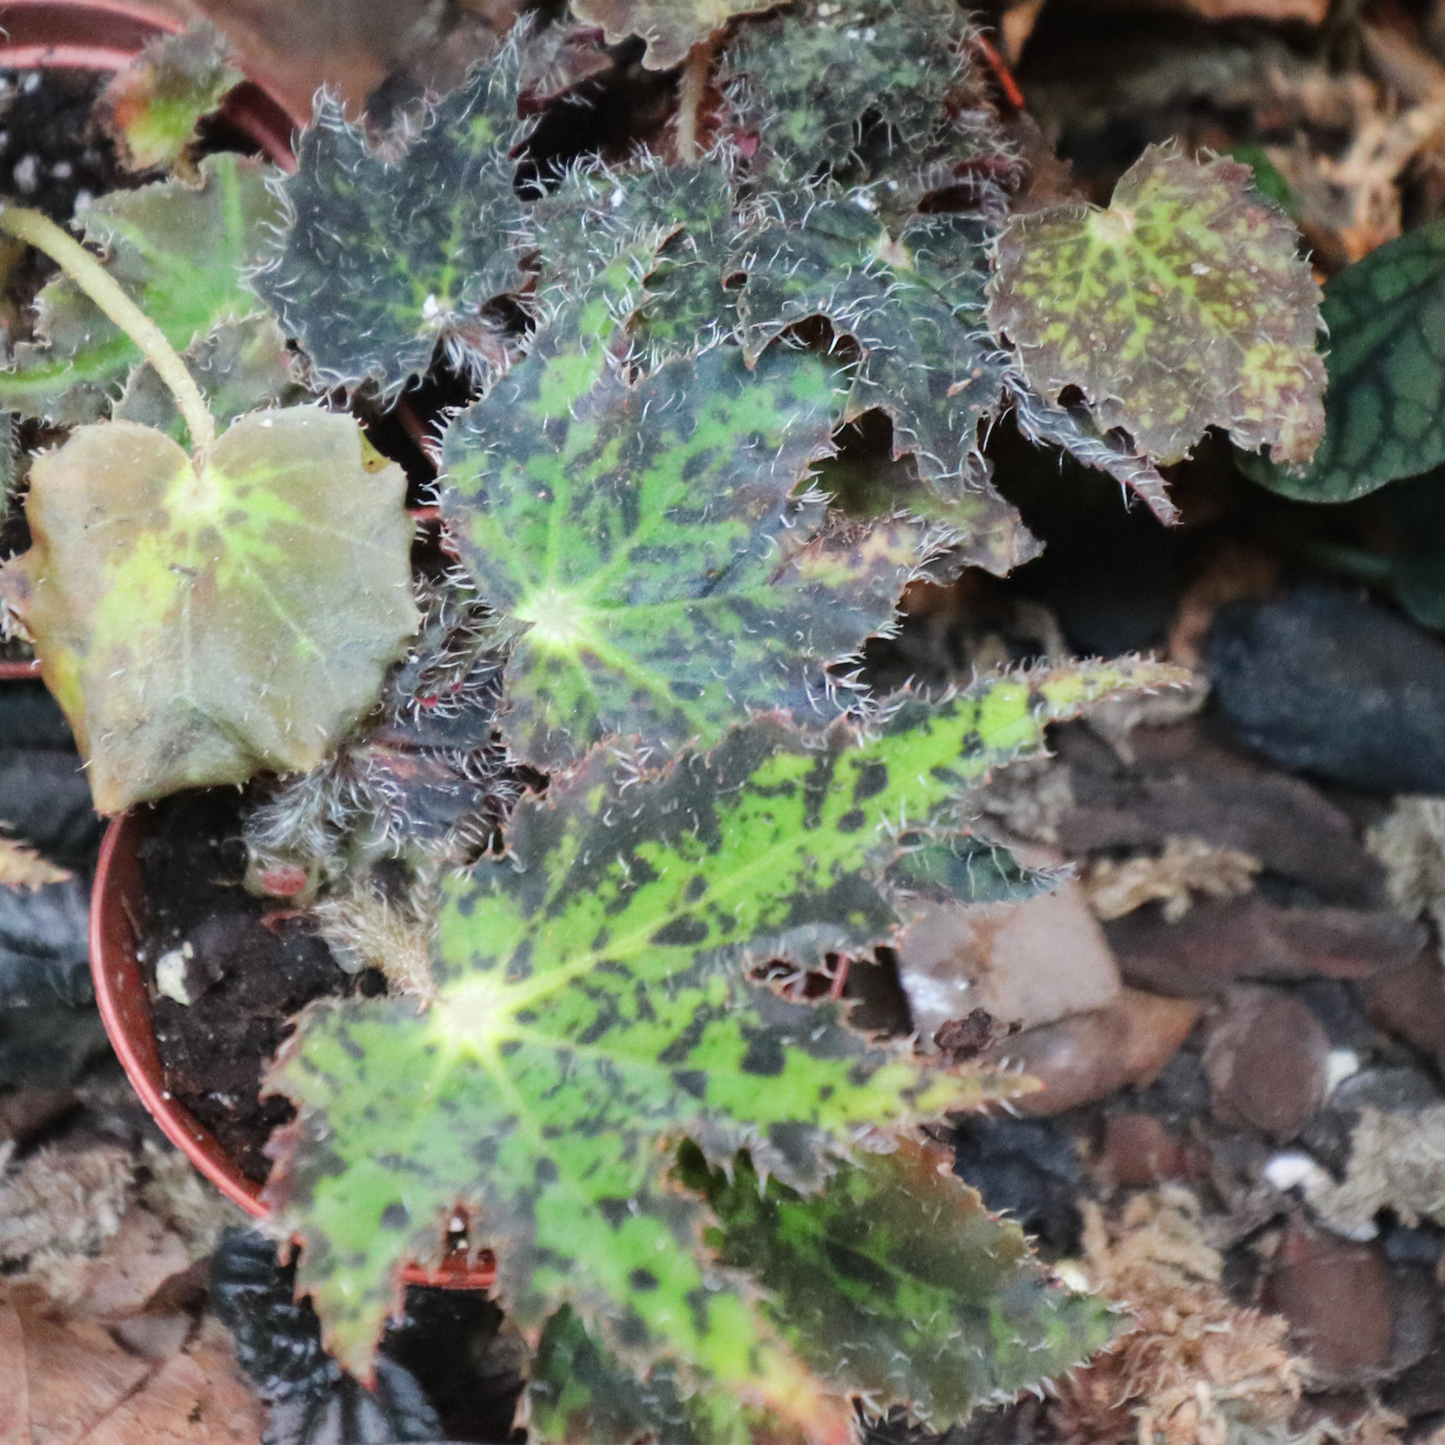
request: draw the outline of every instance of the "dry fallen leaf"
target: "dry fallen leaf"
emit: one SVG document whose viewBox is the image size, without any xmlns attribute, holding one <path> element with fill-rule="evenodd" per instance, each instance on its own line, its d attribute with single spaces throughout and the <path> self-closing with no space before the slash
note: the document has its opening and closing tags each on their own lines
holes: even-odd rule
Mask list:
<svg viewBox="0 0 1445 1445">
<path fill-rule="evenodd" d="M 1165 921 L 1176 922 L 1191 908 L 1194 894 L 1222 898 L 1240 896 L 1252 890 L 1261 861 L 1239 850 L 1218 847 L 1198 839 L 1170 837 L 1161 856 L 1138 856 L 1121 862 L 1105 859 L 1096 863 L 1083 879 L 1084 890 L 1095 915 L 1104 921 L 1119 918 L 1150 902 L 1163 901 Z"/>
<path fill-rule="evenodd" d="M 204 1319 L 189 1343 L 167 1358 L 146 1357 L 124 1347 L 99 1323 L 71 1318 L 35 1284 L 0 1280 L 0 1445 L 244 1445 L 259 1445 L 263 1413 L 239 1372 L 228 1334 L 215 1320 Z"/>
<path fill-rule="evenodd" d="M 66 881 L 72 876 L 71 872 L 53 864 L 41 856 L 32 848 L 15 840 L 0 836 L 0 884 L 12 887 L 26 887 L 34 889 L 50 884 Z"/>
</svg>

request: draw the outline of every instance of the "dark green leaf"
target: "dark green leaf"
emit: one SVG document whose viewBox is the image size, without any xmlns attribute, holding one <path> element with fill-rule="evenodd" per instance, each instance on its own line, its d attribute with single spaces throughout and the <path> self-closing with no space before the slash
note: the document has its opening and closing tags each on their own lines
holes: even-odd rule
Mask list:
<svg viewBox="0 0 1445 1445">
<path fill-rule="evenodd" d="M 1325 287 L 1322 313 L 1328 336 L 1325 435 L 1310 467 L 1297 473 L 1262 458 L 1240 457 L 1252 479 L 1278 493 L 1308 501 L 1343 502 L 1371 492 L 1393 480 L 1419 475 L 1445 462 L 1445 287 L 1445 222 L 1434 222 L 1387 243 L 1335 276 Z"/>
<path fill-rule="evenodd" d="M 371 380 L 389 397 L 429 367 L 438 340 L 449 346 L 454 360 L 485 374 L 500 358 L 485 345 L 484 303 L 519 285 L 512 242 L 524 210 L 515 193 L 513 152 L 530 130 L 516 118 L 516 48 L 508 47 L 497 61 L 439 104 L 399 159 L 371 150 L 363 130 L 348 123 L 339 100 L 322 96 L 313 125 L 298 141 L 298 170 L 281 188 L 289 220 L 278 249 L 252 283 L 276 310 L 286 331 L 302 343 L 321 381 L 353 388 Z"/>
</svg>

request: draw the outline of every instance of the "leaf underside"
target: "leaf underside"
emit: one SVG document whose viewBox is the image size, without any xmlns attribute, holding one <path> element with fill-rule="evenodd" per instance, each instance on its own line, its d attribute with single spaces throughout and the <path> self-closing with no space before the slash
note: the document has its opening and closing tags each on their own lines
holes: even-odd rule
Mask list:
<svg viewBox="0 0 1445 1445">
<path fill-rule="evenodd" d="M 288 335 L 300 340 L 321 382 L 354 388 L 371 381 L 389 398 L 429 368 L 438 340 L 459 342 L 481 323 L 481 307 L 520 284 L 512 243 L 523 209 L 513 188 L 516 166 L 510 156 L 531 129 L 516 118 L 516 47 L 508 47 L 496 62 L 438 104 L 400 159 L 389 159 L 369 148 L 364 129 L 350 124 L 338 99 L 323 94 L 312 125 L 299 139 L 297 171 L 281 187 L 290 222 L 275 253 L 251 282 L 277 312 Z M 466 348 L 466 357 L 482 367 L 481 354 Z"/>
<path fill-rule="evenodd" d="M 1391 481 L 1421 474 L 1445 461 L 1445 332 L 1445 222 L 1435 222 L 1382 245 L 1332 279 L 1325 285 L 1322 313 L 1328 336 L 1325 435 L 1308 469 L 1292 471 L 1263 458 L 1241 457 L 1249 476 L 1278 493 L 1310 501 L 1344 502 L 1371 492 Z"/>
<path fill-rule="evenodd" d="M 1292 464 L 1308 463 L 1323 431 L 1323 365 L 1315 349 L 1319 292 L 1306 261 L 1296 254 L 1297 233 L 1286 216 L 1249 189 L 1250 168 L 1223 158 L 1201 165 L 1167 148 L 1151 147 L 1120 180 L 1108 210 L 1083 204 L 1054 207 L 1016 217 L 998 241 L 996 273 L 989 284 L 988 324 L 1013 342 L 1021 371 L 1036 394 L 1053 403 L 1065 388 L 1078 387 L 1101 430 L 1124 429 L 1140 450 L 1162 465 L 1182 460 L 1210 425 L 1224 428 L 1247 450 L 1269 445 L 1275 459 Z"/>
<path fill-rule="evenodd" d="M 387 668 L 417 624 L 408 568 L 412 526 L 403 509 L 405 477 L 395 464 L 373 474 L 364 468 L 360 433 L 353 419 L 308 406 L 250 414 L 223 433 L 199 474 L 183 448 L 162 433 L 127 421 L 78 428 L 63 447 L 35 458 L 26 509 L 35 545 L 0 571 L 0 586 L 33 635 L 46 683 L 65 711 L 85 756 L 97 809 L 105 814 L 187 787 L 244 782 L 259 770 L 302 771 L 316 766 L 374 702 Z"/>
<path fill-rule="evenodd" d="M 871 1043 L 847 1028 L 839 1005 L 791 1003 L 749 979 L 746 965 L 778 958 L 811 967 L 828 951 L 856 952 L 892 938 L 896 920 L 884 872 L 900 851 L 899 823 L 948 825 L 957 794 L 1000 762 L 1040 747 L 1046 724 L 1115 689 L 1175 680 L 1173 670 L 1140 665 L 1082 667 L 991 682 L 940 703 L 907 702 L 869 739 L 836 725 L 820 738 L 767 718 L 733 731 L 711 755 L 685 753 L 662 775 L 640 778 L 628 761 L 595 749 L 575 772 L 518 806 L 508 830 L 512 856 L 450 884 L 434 953 L 437 1000 L 421 1018 L 410 1001 L 362 1000 L 313 1007 L 269 1079 L 300 1111 L 267 1194 L 279 1230 L 305 1239 L 300 1269 L 341 1360 L 364 1370 L 391 1299 L 391 1273 L 402 1258 L 435 1256 L 441 1223 L 460 1200 L 480 1222 L 476 1244 L 497 1251 L 499 1298 L 525 1328 L 535 1330 L 567 1303 L 635 1368 L 667 1352 L 750 1402 L 806 1418 L 831 1397 L 828 1385 L 798 1372 L 786 1343 L 746 1288 L 710 1289 L 702 1202 L 662 1182 L 669 1150 L 686 1135 L 717 1165 L 746 1147 L 757 1168 L 802 1191 L 818 1189 L 859 1128 L 930 1118 L 1011 1086 L 1001 1078 L 933 1070 L 902 1046 Z"/>
<path fill-rule="evenodd" d="M 104 264 L 112 277 L 158 326 L 175 349 L 184 352 L 222 322 L 239 320 L 262 310 L 254 294 L 241 283 L 242 271 L 257 258 L 270 231 L 281 219 L 280 206 L 266 189 L 266 170 L 256 163 L 230 154 L 218 154 L 201 162 L 199 188 L 174 179 L 107 195 L 80 213 L 86 239 L 107 252 Z M 112 397 L 142 358 L 139 349 L 68 278 L 60 277 L 40 291 L 36 342 L 17 345 L 13 370 L 0 373 L 0 405 L 66 427 L 91 423 L 106 415 Z"/>
</svg>

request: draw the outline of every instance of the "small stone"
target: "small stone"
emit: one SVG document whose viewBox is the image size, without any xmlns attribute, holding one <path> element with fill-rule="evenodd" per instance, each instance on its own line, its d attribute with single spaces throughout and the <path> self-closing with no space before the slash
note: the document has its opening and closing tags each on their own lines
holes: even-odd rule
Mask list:
<svg viewBox="0 0 1445 1445">
<path fill-rule="evenodd" d="M 1283 1234 L 1265 1290 L 1264 1305 L 1289 1319 L 1293 1344 L 1305 1355 L 1322 1383 L 1334 1385 L 1356 1384 L 1383 1378 L 1390 1370 L 1393 1336 L 1394 1308 L 1389 1271 L 1377 1250 L 1368 1245 L 1351 1243 L 1293 1220 Z"/>
<path fill-rule="evenodd" d="M 1445 972 L 1436 953 L 1422 951 L 1404 967 L 1380 973 L 1362 987 L 1363 1000 L 1371 1020 L 1379 1026 L 1397 1034 L 1422 1051 L 1433 1056 L 1439 1068 L 1445 1072 Z"/>
<path fill-rule="evenodd" d="M 1223 1123 L 1251 1127 L 1282 1143 L 1297 1137 L 1325 1098 L 1329 1038 L 1324 1028 L 1308 1007 L 1288 994 L 1263 988 L 1239 987 L 1231 990 L 1222 1008 L 1212 1017 L 1203 1060 L 1211 1086 L 1211 1112 Z"/>
<path fill-rule="evenodd" d="M 1185 1040 L 1203 1008 L 1197 1001 L 1165 998 L 1125 988 L 1112 1006 L 1026 1031 L 994 1047 L 992 1061 L 1006 1062 L 1044 1085 L 1042 1091 L 1014 1099 L 1012 1106 L 1021 1115 L 1048 1116 L 1104 1098 L 1122 1087 L 1144 1087 L 1155 1080 Z"/>
<path fill-rule="evenodd" d="M 1101 1169 L 1117 1187 L 1126 1188 L 1148 1186 L 1175 1179 L 1188 1178 L 1191 1172 L 1190 1162 L 1184 1147 L 1156 1116 L 1140 1112 L 1113 1114 L 1107 1119 L 1100 1163 Z"/>
<path fill-rule="evenodd" d="M 1280 600 L 1236 602 L 1219 611 L 1211 630 L 1208 653 L 1219 703 L 1242 742 L 1289 768 L 1315 773 L 1364 790 L 1385 794 L 1445 794 L 1445 736 L 1438 723 L 1445 710 L 1445 643 L 1383 609 L 1334 590 L 1303 588 Z"/>
<path fill-rule="evenodd" d="M 1198 904 L 1174 924 L 1167 922 L 1157 910 L 1142 910 L 1105 924 L 1104 932 L 1126 983 L 1179 996 L 1208 997 L 1241 980 L 1363 979 L 1404 965 L 1416 956 L 1428 937 L 1422 925 L 1388 910 L 1284 907 L 1255 897 Z"/>
<path fill-rule="evenodd" d="M 1077 883 L 1066 878 L 1057 889 L 1021 901 L 978 904 L 927 903 L 897 948 L 899 975 L 908 997 L 915 1029 L 928 1040 L 949 1021 L 964 1019 L 979 1008 L 1001 1023 L 1019 1023 L 1026 1029 L 1105 1006 L 1119 997 L 1120 983 L 1111 953 Z"/>
</svg>

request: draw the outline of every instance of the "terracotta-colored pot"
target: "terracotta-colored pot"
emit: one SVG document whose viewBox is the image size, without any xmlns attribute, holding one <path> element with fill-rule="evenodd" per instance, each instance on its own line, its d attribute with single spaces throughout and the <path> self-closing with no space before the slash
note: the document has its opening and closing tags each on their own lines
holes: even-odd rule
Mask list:
<svg viewBox="0 0 1445 1445">
<path fill-rule="evenodd" d="M 137 853 L 152 813 L 142 805 L 111 821 L 99 855 L 90 908 L 90 957 L 96 999 L 109 1039 L 132 1086 L 167 1138 L 226 1196 L 254 1217 L 263 1218 L 268 1212 L 261 1198 L 261 1186 L 245 1176 L 215 1138 L 167 1090 L 151 1017 L 150 998 L 140 964 L 140 947 L 148 907 Z M 469 1269 L 464 1252 L 447 1258 L 439 1268 L 431 1271 L 415 1264 L 403 1267 L 403 1282 L 449 1288 L 488 1288 L 495 1279 L 494 1260 L 486 1253 Z"/>
<path fill-rule="evenodd" d="M 179 32 L 184 24 L 178 17 L 131 0 L 0 0 L 0 66 L 19 69 L 60 68 L 117 71 L 132 63 L 146 44 L 159 36 Z M 294 167 L 291 134 L 310 117 L 291 114 L 279 98 L 261 83 L 250 78 L 230 92 L 220 115 L 251 139 L 269 160 L 289 170 Z"/>
<path fill-rule="evenodd" d="M 0 660 L 0 682 L 32 679 L 40 677 L 40 663 L 36 660 Z"/>
</svg>

